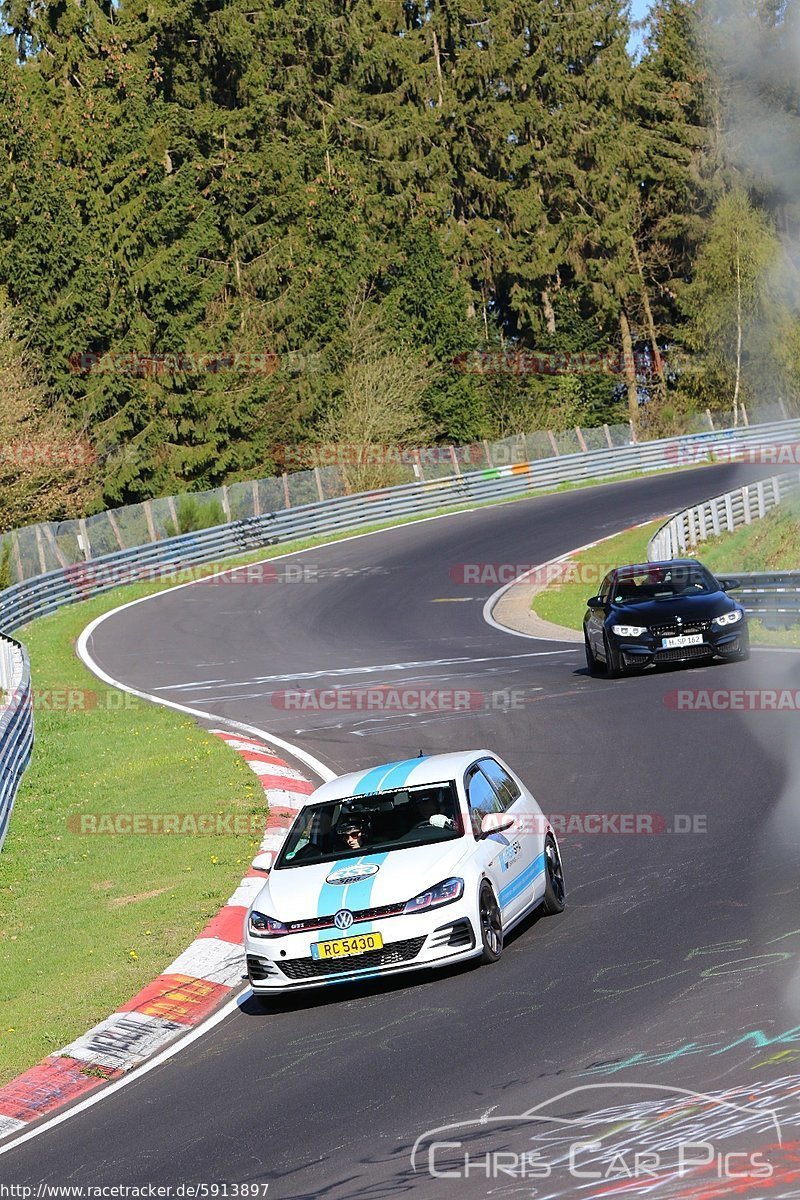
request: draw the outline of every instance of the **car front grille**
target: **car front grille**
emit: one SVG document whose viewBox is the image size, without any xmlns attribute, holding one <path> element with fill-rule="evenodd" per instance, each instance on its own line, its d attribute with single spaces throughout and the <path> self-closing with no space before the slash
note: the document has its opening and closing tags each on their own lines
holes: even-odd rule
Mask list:
<svg viewBox="0 0 800 1200">
<path fill-rule="evenodd" d="M 405 902 L 366 909 L 353 911 L 353 923 L 376 920 L 403 914 L 405 907 Z M 320 930 L 335 927 L 335 913 L 328 915 L 287 922 L 288 929 L 293 933 Z"/>
<path fill-rule="evenodd" d="M 650 633 L 656 637 L 663 637 L 678 636 L 686 634 L 691 634 L 704 633 L 708 631 L 710 623 L 707 621 L 697 621 L 693 622 L 688 622 L 680 626 L 675 623 L 650 626 Z"/>
<path fill-rule="evenodd" d="M 711 652 L 708 647 L 701 645 L 694 646 L 682 647 L 660 650 L 655 653 L 654 660 L 657 663 L 664 663 L 682 661 L 689 659 L 693 659 L 708 658 Z"/>
<path fill-rule="evenodd" d="M 319 960 L 312 958 L 291 959 L 277 963 L 281 971 L 292 980 L 312 979 L 334 976 L 369 968 L 381 968 L 413 960 L 419 953 L 425 941 L 425 937 L 421 937 L 388 944 L 381 949 L 339 959 Z"/>
</svg>

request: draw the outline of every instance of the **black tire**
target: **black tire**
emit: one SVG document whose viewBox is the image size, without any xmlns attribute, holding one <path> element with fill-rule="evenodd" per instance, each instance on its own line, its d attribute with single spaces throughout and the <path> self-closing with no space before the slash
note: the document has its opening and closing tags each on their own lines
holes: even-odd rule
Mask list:
<svg viewBox="0 0 800 1200">
<path fill-rule="evenodd" d="M 482 950 L 480 959 L 481 963 L 486 964 L 497 962 L 501 956 L 503 947 L 502 916 L 493 890 L 489 882 L 483 882 L 479 897 L 479 913 Z"/>
<path fill-rule="evenodd" d="M 740 637 L 740 641 L 741 649 L 734 657 L 733 661 L 740 662 L 749 660 L 750 656 L 750 648 L 749 633 L 746 632 L 744 637 Z"/>
<path fill-rule="evenodd" d="M 607 634 L 604 633 L 604 647 L 606 659 L 605 668 L 605 673 L 608 678 L 618 678 L 624 673 L 620 654 L 610 644 Z"/>
<path fill-rule="evenodd" d="M 591 676 L 597 676 L 601 674 L 601 666 L 596 657 L 592 649 L 587 636 L 585 635 L 584 640 L 587 669 Z"/>
<path fill-rule="evenodd" d="M 554 838 L 548 834 L 545 841 L 545 873 L 546 881 L 544 899 L 540 909 L 544 915 L 556 915 L 563 912 L 566 903 L 563 870 L 559 851 Z"/>
</svg>

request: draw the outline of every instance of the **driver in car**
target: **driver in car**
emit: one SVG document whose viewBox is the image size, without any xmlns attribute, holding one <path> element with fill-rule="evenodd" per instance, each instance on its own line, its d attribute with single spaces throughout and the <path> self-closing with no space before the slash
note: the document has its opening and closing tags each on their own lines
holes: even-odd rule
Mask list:
<svg viewBox="0 0 800 1200">
<path fill-rule="evenodd" d="M 337 826 L 337 835 L 344 844 L 344 848 L 348 850 L 355 850 L 364 848 L 366 839 L 366 830 L 364 818 L 356 816 L 346 816 Z"/>
<path fill-rule="evenodd" d="M 424 793 L 416 801 L 418 817 L 416 828 L 431 826 L 439 828 L 454 828 L 454 820 L 440 811 L 442 806 L 439 800 L 434 794 Z"/>
</svg>

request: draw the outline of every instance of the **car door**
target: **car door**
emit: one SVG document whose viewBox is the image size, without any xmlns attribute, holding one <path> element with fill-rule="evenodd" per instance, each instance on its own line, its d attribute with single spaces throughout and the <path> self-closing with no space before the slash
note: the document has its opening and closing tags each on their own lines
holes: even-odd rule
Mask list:
<svg viewBox="0 0 800 1200">
<path fill-rule="evenodd" d="M 525 870 L 527 865 L 522 846 L 529 840 L 513 829 L 481 835 L 481 822 L 487 814 L 503 814 L 508 807 L 483 769 L 484 759 L 472 765 L 465 775 L 465 786 L 472 829 L 477 841 L 476 849 L 479 861 L 492 882 L 499 904 L 504 924 L 508 925 L 530 902 L 531 893 Z"/>
<path fill-rule="evenodd" d="M 522 912 L 543 895 L 545 885 L 543 848 L 544 844 L 545 822 L 540 807 L 506 766 L 494 757 L 480 760 L 481 771 L 488 777 L 500 799 L 504 810 L 515 818 L 515 827 L 507 833 L 512 845 L 519 843 L 520 872 L 515 885 L 519 891 L 520 905 L 513 911 Z"/>
<path fill-rule="evenodd" d="M 599 652 L 601 658 L 605 655 L 603 636 L 604 623 L 607 613 L 613 573 L 609 573 L 605 578 L 598 593 L 605 605 L 600 608 L 589 609 L 589 615 L 586 627 L 587 636 L 591 647 L 596 656 Z"/>
</svg>

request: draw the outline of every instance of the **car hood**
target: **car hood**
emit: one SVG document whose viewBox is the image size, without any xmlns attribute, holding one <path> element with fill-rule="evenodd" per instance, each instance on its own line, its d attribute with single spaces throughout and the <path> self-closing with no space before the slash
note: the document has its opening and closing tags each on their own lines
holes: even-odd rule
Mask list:
<svg viewBox="0 0 800 1200">
<path fill-rule="evenodd" d="M 620 604 L 614 605 L 611 611 L 615 620 L 623 619 L 633 625 L 649 626 L 673 623 L 676 616 L 680 616 L 685 623 L 708 620 L 736 608 L 734 601 L 725 593 L 720 591 L 715 593 L 681 597 L 626 605 Z"/>
<path fill-rule="evenodd" d="M 282 921 L 295 921 L 334 913 L 343 907 L 357 910 L 407 901 L 425 889 L 457 873 L 457 867 L 468 854 L 472 844 L 465 836 L 455 841 L 393 850 L 386 854 L 374 853 L 358 857 L 348 857 L 324 863 L 273 870 L 264 886 L 255 898 L 252 907 Z M 348 881 L 336 881 L 349 875 L 356 877 Z"/>
</svg>

